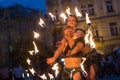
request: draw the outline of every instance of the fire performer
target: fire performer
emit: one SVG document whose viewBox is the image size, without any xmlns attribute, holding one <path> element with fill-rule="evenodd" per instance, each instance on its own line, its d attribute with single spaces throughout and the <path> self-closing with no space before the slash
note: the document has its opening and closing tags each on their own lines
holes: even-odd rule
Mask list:
<svg viewBox="0 0 120 80">
<path fill-rule="evenodd" d="M 67 73 L 69 73 L 69 78 L 71 73 L 72 73 L 72 76 L 73 80 L 80 80 L 82 79 L 81 72 L 80 64 L 82 61 L 82 53 L 83 55 L 82 51 L 85 45 L 84 42 L 84 35 L 85 35 L 83 30 L 77 30 L 77 17 L 73 15 L 72 15 L 68 17 L 67 22 L 67 26 L 73 29 L 69 30 L 67 27 L 64 31 L 64 37 L 61 42 L 61 44 L 56 51 L 53 57 L 47 59 L 47 63 L 50 64 L 54 63 L 57 58 L 59 57 L 60 53 L 64 52 L 65 56 L 65 66 L 64 71 Z M 64 79 L 66 80 L 66 78 Z"/>
</svg>

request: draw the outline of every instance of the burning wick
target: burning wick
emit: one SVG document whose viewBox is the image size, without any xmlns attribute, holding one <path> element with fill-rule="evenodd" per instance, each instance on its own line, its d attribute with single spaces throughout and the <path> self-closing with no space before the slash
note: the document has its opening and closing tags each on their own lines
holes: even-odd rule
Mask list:
<svg viewBox="0 0 120 80">
<path fill-rule="evenodd" d="M 33 42 L 35 53 L 35 54 L 39 53 L 39 50 L 38 50 L 36 45 L 34 41 Z"/>
<path fill-rule="evenodd" d="M 38 38 L 39 37 L 39 33 L 38 33 L 34 31 L 33 30 L 34 36 L 34 38 Z"/>
<path fill-rule="evenodd" d="M 52 69 L 55 70 L 55 74 L 56 78 L 58 74 L 59 72 L 58 68 L 59 70 L 58 63 L 57 63 L 53 65 Z"/>
<path fill-rule="evenodd" d="M 91 22 L 89 18 L 88 13 L 86 13 L 86 22 L 89 26 L 91 23 Z"/>
<path fill-rule="evenodd" d="M 28 57 L 27 62 L 30 66 L 31 61 Z"/>
<path fill-rule="evenodd" d="M 45 74 L 44 74 L 40 76 L 38 74 L 38 76 L 44 80 L 47 80 L 47 76 L 46 78 Z"/>
<path fill-rule="evenodd" d="M 64 23 L 67 19 L 67 18 L 65 14 L 63 13 L 61 13 L 60 16 L 61 17 L 64 19 Z"/>
<path fill-rule="evenodd" d="M 70 9 L 69 6 L 66 10 L 67 15 L 70 16 L 72 13 L 71 14 Z"/>
<path fill-rule="evenodd" d="M 51 17 L 54 22 L 56 19 L 56 18 L 53 14 L 49 12 L 49 14 Z"/>
<path fill-rule="evenodd" d="M 54 78 L 52 74 L 48 73 L 48 74 L 50 78 L 50 80 L 54 80 Z"/>
<path fill-rule="evenodd" d="M 39 25 L 43 28 L 44 28 L 45 23 L 44 22 L 40 17 Z"/>
<path fill-rule="evenodd" d="M 75 9 L 76 16 L 82 18 L 82 15 L 78 10 L 76 6 Z"/>
</svg>

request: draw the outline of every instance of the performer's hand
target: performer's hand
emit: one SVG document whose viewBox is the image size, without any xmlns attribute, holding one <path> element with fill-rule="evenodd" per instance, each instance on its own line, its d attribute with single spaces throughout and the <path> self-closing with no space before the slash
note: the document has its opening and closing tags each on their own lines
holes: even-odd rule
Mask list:
<svg viewBox="0 0 120 80">
<path fill-rule="evenodd" d="M 51 65 L 53 65 L 51 64 L 55 62 L 55 58 L 53 57 L 49 58 L 47 58 L 47 63 Z"/>
</svg>

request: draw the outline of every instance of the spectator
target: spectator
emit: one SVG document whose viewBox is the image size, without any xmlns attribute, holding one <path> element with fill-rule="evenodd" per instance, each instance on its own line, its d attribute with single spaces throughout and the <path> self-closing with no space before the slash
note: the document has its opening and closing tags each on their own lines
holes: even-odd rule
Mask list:
<svg viewBox="0 0 120 80">
<path fill-rule="evenodd" d="M 14 80 L 23 80 L 22 76 L 23 70 L 21 66 L 20 65 L 16 65 L 16 66 L 13 70 L 13 72 Z"/>
</svg>

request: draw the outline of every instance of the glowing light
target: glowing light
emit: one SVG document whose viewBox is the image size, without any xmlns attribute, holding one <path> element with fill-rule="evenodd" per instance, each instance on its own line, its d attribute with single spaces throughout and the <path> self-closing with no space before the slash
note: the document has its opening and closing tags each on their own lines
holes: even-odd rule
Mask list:
<svg viewBox="0 0 120 80">
<path fill-rule="evenodd" d="M 60 16 L 61 17 L 64 19 L 64 23 L 65 22 L 67 18 L 65 14 L 63 13 L 61 13 Z"/>
<path fill-rule="evenodd" d="M 57 78 L 57 76 L 59 72 L 59 70 L 58 63 L 57 63 L 53 65 L 52 69 L 55 70 L 55 75 Z"/>
<path fill-rule="evenodd" d="M 47 76 L 46 78 L 45 74 L 42 75 L 38 77 L 42 78 L 43 80 L 47 80 Z"/>
<path fill-rule="evenodd" d="M 54 80 L 54 78 L 52 74 L 48 73 L 48 74 L 50 78 L 50 80 Z"/>
<path fill-rule="evenodd" d="M 49 12 L 49 14 L 54 22 L 55 19 L 56 21 L 56 16 Z"/>
<path fill-rule="evenodd" d="M 31 61 L 28 57 L 27 62 L 30 66 Z"/>
<path fill-rule="evenodd" d="M 85 36 L 85 42 L 86 44 L 90 44 L 91 48 L 95 48 L 96 46 L 94 40 L 93 42 L 93 37 L 92 33 L 90 29 L 88 29 L 87 34 Z"/>
<path fill-rule="evenodd" d="M 34 41 L 33 42 L 35 53 L 36 55 L 39 51 Z"/>
<path fill-rule="evenodd" d="M 91 22 L 89 18 L 88 13 L 86 13 L 86 23 L 88 24 L 92 23 Z"/>
<path fill-rule="evenodd" d="M 75 12 L 77 17 L 82 17 L 82 14 L 79 12 L 77 7 L 75 7 Z"/>
<path fill-rule="evenodd" d="M 33 69 L 29 69 L 32 74 L 34 75 L 36 73 L 34 69 L 32 68 Z"/>
<path fill-rule="evenodd" d="M 33 49 L 32 51 L 28 51 L 32 56 L 34 52 L 34 51 Z"/>
<path fill-rule="evenodd" d="M 72 14 L 70 11 L 70 10 L 69 6 L 66 10 L 66 12 L 68 16 Z"/>
<path fill-rule="evenodd" d="M 38 38 L 39 37 L 39 33 L 38 33 L 34 31 L 33 30 L 34 36 L 34 38 Z"/>
<path fill-rule="evenodd" d="M 44 22 L 40 17 L 39 25 L 44 28 L 45 23 Z"/>
</svg>

